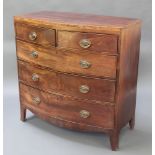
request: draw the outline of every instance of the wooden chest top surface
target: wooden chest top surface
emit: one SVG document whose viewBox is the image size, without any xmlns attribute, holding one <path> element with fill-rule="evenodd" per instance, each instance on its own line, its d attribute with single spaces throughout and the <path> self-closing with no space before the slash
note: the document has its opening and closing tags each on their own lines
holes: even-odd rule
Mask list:
<svg viewBox="0 0 155 155">
<path fill-rule="evenodd" d="M 111 31 L 114 29 L 114 31 L 120 31 L 120 29 L 125 28 L 131 25 L 132 24 L 140 23 L 142 21 L 138 19 L 119 17 L 108 16 L 98 15 L 94 15 L 78 13 L 64 12 L 43 11 L 41 11 L 39 12 L 31 13 L 30 13 L 18 16 L 15 16 L 15 21 L 27 22 L 29 23 L 40 24 L 44 23 L 44 25 L 61 25 L 71 26 L 71 25 L 77 28 L 80 26 L 81 27 L 93 28 L 96 27 L 109 29 L 110 27 Z"/>
</svg>

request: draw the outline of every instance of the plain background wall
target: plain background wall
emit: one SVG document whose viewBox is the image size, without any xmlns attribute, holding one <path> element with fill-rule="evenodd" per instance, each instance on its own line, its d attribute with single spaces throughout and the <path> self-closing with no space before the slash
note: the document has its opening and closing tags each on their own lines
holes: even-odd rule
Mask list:
<svg viewBox="0 0 155 155">
<path fill-rule="evenodd" d="M 27 149 L 32 149 L 32 151 L 28 155 L 35 154 L 39 155 L 44 153 L 40 151 L 34 150 L 31 148 L 31 142 L 36 139 L 31 139 L 28 144 L 29 139 L 26 139 L 28 135 L 34 136 L 34 132 L 33 133 L 27 132 L 26 136 L 24 141 L 21 137 L 24 135 L 20 131 L 25 129 L 28 124 L 24 125 L 19 122 L 19 107 L 17 75 L 14 34 L 13 16 L 25 13 L 30 12 L 45 10 L 75 12 L 97 14 L 104 15 L 129 17 L 142 19 L 143 22 L 142 27 L 142 31 L 141 48 L 139 68 L 138 85 L 137 101 L 136 118 L 136 128 L 133 134 L 135 139 L 134 143 L 130 137 L 132 137 L 132 133 L 124 133 L 127 137 L 120 143 L 125 145 L 126 140 L 130 139 L 129 150 L 121 151 L 116 153 L 129 154 L 151 154 L 151 104 L 152 100 L 151 89 L 152 82 L 151 81 L 151 57 L 152 59 L 151 40 L 152 29 L 151 4 L 152 4 L 151 0 L 5 0 L 4 3 L 4 147 L 5 155 L 18 155 L 22 153 L 24 155 L 26 154 L 22 149 L 20 140 L 27 143 Z M 103 155 L 106 148 L 106 153 L 110 154 L 108 146 L 98 149 L 92 147 L 96 145 L 92 142 L 93 138 L 97 141 L 94 137 L 92 138 L 89 134 L 85 137 L 90 140 L 85 141 L 80 134 L 80 133 L 64 131 L 63 129 L 56 128 L 50 125 L 45 124 L 40 120 L 35 118 L 29 121 L 35 126 L 31 130 L 35 131 L 37 127 L 38 129 L 42 124 L 44 130 L 42 130 L 41 134 L 43 139 L 47 131 L 51 132 L 50 133 L 49 137 L 55 134 L 59 134 L 59 138 L 66 134 L 68 137 L 63 138 L 66 148 L 68 143 L 65 140 L 71 136 L 73 136 L 72 141 L 72 147 L 73 151 L 77 144 L 75 139 L 78 139 L 79 143 L 85 145 L 83 141 L 88 144 L 88 146 L 92 144 L 89 154 L 96 155 L 103 153 Z M 84 154 L 86 150 L 84 148 L 89 148 L 80 146 L 82 147 L 75 152 L 67 150 L 66 153 L 67 155 L 72 154 Z M 59 150 L 54 154 L 65 154 L 64 150 L 59 149 L 53 144 L 55 150 Z M 40 146 L 39 140 L 36 145 Z M 62 144 L 61 139 L 58 145 Z M 21 148 L 21 151 L 18 147 L 18 144 Z M 130 148 L 131 144 L 135 146 Z M 46 155 L 50 154 L 50 152 L 47 152 Z M 31 131 L 28 127 L 27 131 Z M 95 135 L 99 138 L 101 136 Z M 142 132 L 142 135 L 138 134 Z M 129 147 L 126 145 L 126 149 Z M 51 130 L 52 127 L 53 133 Z"/>
</svg>

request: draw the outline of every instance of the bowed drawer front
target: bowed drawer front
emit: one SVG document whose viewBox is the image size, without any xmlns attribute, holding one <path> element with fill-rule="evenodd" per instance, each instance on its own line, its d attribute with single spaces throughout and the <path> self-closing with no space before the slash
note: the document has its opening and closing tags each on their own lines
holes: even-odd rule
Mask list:
<svg viewBox="0 0 155 155">
<path fill-rule="evenodd" d="M 108 77 L 114 79 L 116 78 L 116 69 L 117 57 L 115 56 L 99 55 L 80 53 L 76 53 L 65 51 L 58 50 L 54 49 L 46 49 L 31 44 L 20 42 L 22 41 L 17 41 L 17 56 L 21 59 L 25 61 L 26 61 L 47 67 L 57 71 L 68 73 L 77 74 L 88 76 L 101 77 Z"/>
<path fill-rule="evenodd" d="M 18 62 L 19 74 L 19 80 L 27 84 L 41 89 L 46 90 L 49 92 L 53 92 L 54 91 L 58 93 L 64 94 L 68 96 L 72 96 L 75 98 L 89 99 L 104 102 L 102 101 L 109 102 L 114 102 L 115 92 L 115 80 L 111 80 L 97 79 L 82 77 L 69 75 L 51 71 L 42 69 L 26 63 L 25 63 L 21 61 Z"/>
<path fill-rule="evenodd" d="M 72 98 L 65 97 L 57 95 L 49 94 L 27 86 L 26 86 L 22 84 L 20 85 L 21 93 L 21 99 L 26 106 L 35 110 L 36 111 L 41 112 L 43 111 L 47 113 L 47 115 L 51 117 L 51 118 L 55 117 L 57 119 L 62 119 L 73 122 L 80 123 L 88 125 L 97 126 L 109 129 L 112 129 L 114 125 L 114 121 L 113 118 L 114 114 L 114 110 L 112 106 L 104 106 L 98 103 L 94 104 L 87 101 L 83 101 L 75 100 Z M 27 95 L 24 94 L 26 93 Z"/>
<path fill-rule="evenodd" d="M 46 47 L 50 47 L 55 46 L 55 31 L 54 29 L 50 29 L 41 27 L 37 27 L 30 25 L 29 26 L 24 24 L 18 24 L 17 22 L 16 27 L 16 38 L 18 38 L 18 39 L 33 43 L 42 45 Z"/>
<path fill-rule="evenodd" d="M 101 132 L 107 133 L 110 137 L 112 151 L 118 148 L 119 135 L 121 128 L 128 123 L 131 129 L 134 128 L 136 96 L 136 89 L 138 66 L 138 62 L 140 38 L 140 20 L 136 19 L 121 18 L 71 13 L 64 13 L 43 11 L 38 13 L 32 13 L 25 15 L 14 17 L 15 27 L 17 60 L 18 68 L 19 84 L 20 98 L 21 120 L 25 122 L 26 116 L 26 110 L 28 109 L 42 119 L 50 122 L 60 127 L 82 131 Z"/>
<path fill-rule="evenodd" d="M 100 34 L 96 33 L 90 33 L 74 32 L 62 31 L 58 31 L 58 46 L 62 48 L 69 49 L 87 50 L 92 51 L 99 52 L 97 53 L 104 52 L 108 52 L 112 54 L 113 53 L 117 53 L 118 41 L 118 37 L 115 35 Z"/>
</svg>

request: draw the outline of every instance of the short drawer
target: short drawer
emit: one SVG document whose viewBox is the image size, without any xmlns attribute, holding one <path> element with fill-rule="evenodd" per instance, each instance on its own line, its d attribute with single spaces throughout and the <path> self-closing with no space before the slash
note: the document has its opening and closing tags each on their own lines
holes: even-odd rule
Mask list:
<svg viewBox="0 0 155 155">
<path fill-rule="evenodd" d="M 90 103 L 90 101 L 75 100 L 75 99 L 70 98 L 62 96 L 56 95 L 51 94 L 40 91 L 31 87 L 25 86 L 27 85 L 20 84 L 20 94 L 21 104 L 24 104 L 25 106 L 32 107 L 37 111 L 41 111 L 45 113 L 52 118 L 56 118 L 66 120 L 77 123 L 83 123 L 89 125 L 97 126 L 109 129 L 112 129 L 114 126 L 114 107 L 112 106 L 104 106 L 96 103 Z"/>
<path fill-rule="evenodd" d="M 62 48 L 71 49 L 78 49 L 80 53 L 83 50 L 87 50 L 97 52 L 106 52 L 112 54 L 113 54 L 117 53 L 117 49 L 118 43 L 117 45 L 118 39 L 119 38 L 115 35 L 100 34 L 94 33 L 74 32 L 62 31 L 58 31 L 58 47 Z"/>
<path fill-rule="evenodd" d="M 55 44 L 55 30 L 51 29 L 43 28 L 32 26 L 16 23 L 15 25 L 16 33 L 16 38 L 19 39 L 29 42 L 38 44 L 42 45 L 46 47 L 50 47 L 55 46 L 56 42 Z"/>
<path fill-rule="evenodd" d="M 117 57 L 115 56 L 111 56 L 94 54 L 82 53 L 80 53 L 82 54 L 65 51 L 52 49 L 47 49 L 27 43 L 19 41 L 17 41 L 17 54 L 18 58 L 26 61 L 50 68 L 57 71 L 68 73 L 84 75 L 88 76 L 101 77 L 109 77 L 113 79 L 117 78 L 116 77 L 116 73 Z"/>
<path fill-rule="evenodd" d="M 27 84 L 37 88 L 45 90 L 49 92 L 54 92 L 59 93 L 76 98 L 94 100 L 102 102 L 100 103 L 107 102 L 110 104 L 109 102 L 114 102 L 115 92 L 115 80 L 111 80 L 97 79 L 82 77 L 59 73 L 43 69 L 37 67 L 21 61 L 18 61 L 19 76 L 19 80 Z"/>
</svg>

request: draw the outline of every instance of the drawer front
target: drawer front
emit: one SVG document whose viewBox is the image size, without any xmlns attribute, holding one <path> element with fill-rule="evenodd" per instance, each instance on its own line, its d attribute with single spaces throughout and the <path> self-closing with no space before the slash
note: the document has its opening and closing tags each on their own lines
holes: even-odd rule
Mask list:
<svg viewBox="0 0 155 155">
<path fill-rule="evenodd" d="M 27 63 L 21 62 L 23 61 L 18 61 L 19 75 L 19 79 L 27 84 L 32 86 L 38 88 L 45 90 L 49 92 L 55 92 L 67 95 L 68 96 L 72 96 L 76 98 L 86 99 L 93 100 L 101 101 L 103 104 L 103 100 L 105 102 L 114 102 L 115 92 L 115 81 L 113 80 L 95 79 L 77 76 L 75 76 L 59 73 L 54 72 L 38 68 L 31 65 Z"/>
<path fill-rule="evenodd" d="M 107 52 L 111 54 L 113 54 L 117 53 L 117 43 L 118 37 L 114 35 L 101 34 L 91 33 L 74 32 L 62 31 L 58 31 L 58 47 L 63 48 L 70 49 L 87 50 L 97 52 Z"/>
<path fill-rule="evenodd" d="M 115 78 L 116 76 L 116 69 L 117 57 L 115 56 L 111 56 L 92 54 L 82 54 L 64 51 L 61 50 L 49 49 L 42 48 L 38 46 L 34 46 L 33 44 L 24 43 L 26 42 L 17 41 L 17 54 L 18 58 L 30 62 L 47 67 L 51 68 L 58 71 L 63 72 L 76 74 L 92 76 L 99 77 L 106 77 Z"/>
<path fill-rule="evenodd" d="M 57 118 L 74 122 L 78 123 L 82 123 L 90 125 L 99 126 L 105 128 L 112 129 L 114 126 L 114 107 L 112 106 L 104 106 L 99 104 L 89 103 L 89 101 L 82 101 L 74 100 L 74 99 L 61 96 L 49 94 L 30 87 L 20 84 L 20 93 L 21 103 L 27 106 L 35 108 L 37 112 L 37 110 L 43 111 L 45 112 L 53 118 Z"/>
<path fill-rule="evenodd" d="M 15 25 L 16 31 L 16 38 L 19 39 L 29 42 L 38 44 L 42 45 L 46 47 L 50 47 L 55 46 L 56 42 L 55 44 L 55 30 L 52 29 L 40 28 L 27 25 L 21 24 L 16 23 Z"/>
</svg>

